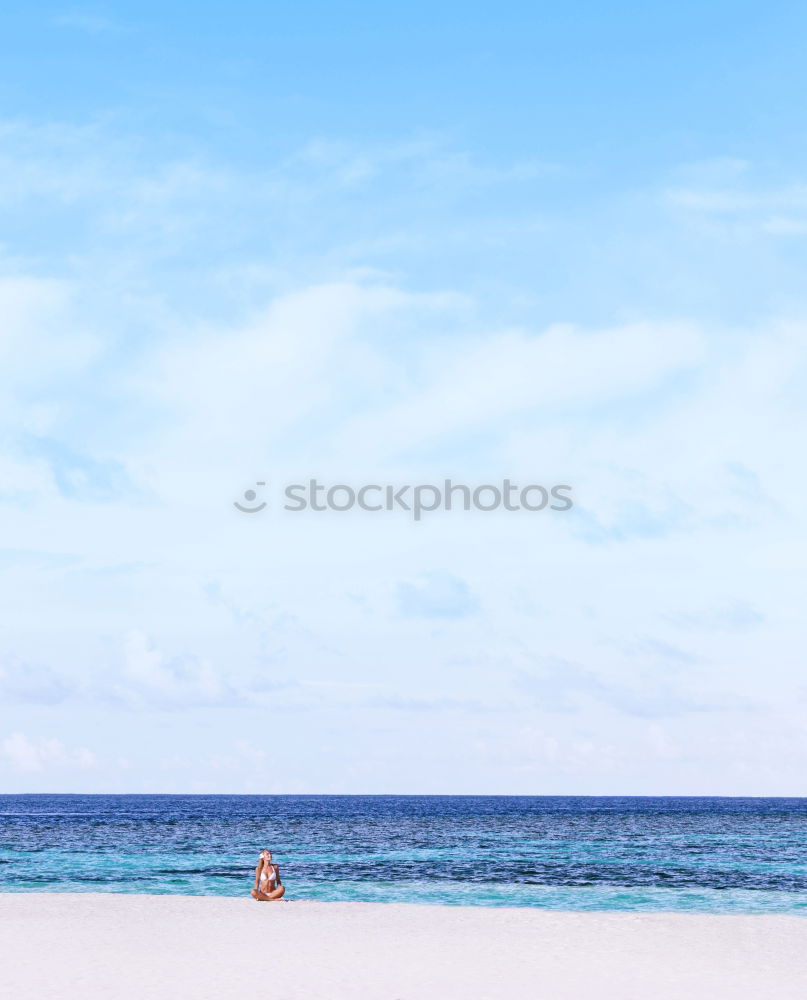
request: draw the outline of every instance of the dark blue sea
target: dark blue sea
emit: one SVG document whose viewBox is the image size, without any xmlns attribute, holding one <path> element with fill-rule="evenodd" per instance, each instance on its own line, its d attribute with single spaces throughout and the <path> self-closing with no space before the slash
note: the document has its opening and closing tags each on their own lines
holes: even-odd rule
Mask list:
<svg viewBox="0 0 807 1000">
<path fill-rule="evenodd" d="M 249 893 L 259 849 L 272 849 L 291 899 L 457 904 L 587 910 L 807 913 L 807 799 L 402 796 L 0 795 L 0 891 L 109 892 L 240 896 Z"/>
</svg>

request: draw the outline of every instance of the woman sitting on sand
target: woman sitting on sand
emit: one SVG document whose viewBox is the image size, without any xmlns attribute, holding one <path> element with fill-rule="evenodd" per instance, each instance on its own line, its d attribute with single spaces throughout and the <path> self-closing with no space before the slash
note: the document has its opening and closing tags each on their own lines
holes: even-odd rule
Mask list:
<svg viewBox="0 0 807 1000">
<path fill-rule="evenodd" d="M 285 887 L 282 885 L 278 866 L 272 863 L 272 853 L 268 850 L 262 850 L 259 855 L 258 864 L 255 871 L 255 886 L 251 891 L 251 896 L 258 901 L 273 901 L 281 899 L 285 893 Z"/>
</svg>

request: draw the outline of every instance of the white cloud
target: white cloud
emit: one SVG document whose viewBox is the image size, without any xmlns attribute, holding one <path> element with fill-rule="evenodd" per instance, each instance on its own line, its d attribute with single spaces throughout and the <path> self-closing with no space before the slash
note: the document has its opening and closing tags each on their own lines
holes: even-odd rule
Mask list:
<svg viewBox="0 0 807 1000">
<path fill-rule="evenodd" d="M 51 20 L 53 24 L 60 27 L 73 28 L 87 33 L 91 35 L 114 35 L 131 30 L 121 22 L 94 11 L 79 9 L 70 10 L 53 16 Z"/>
<path fill-rule="evenodd" d="M 76 287 L 67 281 L 24 276 L 0 277 L 0 361 L 8 378 L 13 377 L 13 384 L 7 382 L 4 387 L 7 394 L 12 388 L 16 393 L 46 388 L 56 373 L 63 379 L 85 368 L 98 352 L 98 340 L 87 331 L 77 329 L 68 308 Z"/>
<path fill-rule="evenodd" d="M 23 733 L 15 732 L 5 738 L 0 746 L 3 758 L 14 771 L 27 773 L 47 771 L 51 769 L 68 770 L 79 770 L 90 769 L 96 766 L 96 758 L 93 752 L 85 747 L 68 748 L 59 739 L 47 738 L 37 741 L 31 739 Z"/>
<path fill-rule="evenodd" d="M 159 708 L 184 708 L 203 705 L 217 705 L 238 703 L 240 696 L 234 686 L 207 660 L 192 656 L 170 658 L 155 646 L 143 632 L 133 629 L 125 638 L 122 664 L 96 677 L 97 693 L 103 698 L 112 698 L 130 706 L 147 706 Z"/>
<path fill-rule="evenodd" d="M 361 779 L 383 787 L 392 766 L 410 788 L 421 768 L 406 713 L 431 711 L 435 782 L 460 780 L 443 741 L 458 755 L 477 740 L 472 706 L 488 707 L 477 763 L 495 787 L 530 790 L 561 760 L 564 778 L 585 783 L 593 760 L 606 791 L 637 758 L 651 779 L 654 765 L 685 750 L 719 779 L 727 750 L 693 709 L 723 701 L 736 728 L 748 725 L 748 704 L 761 705 L 752 724 L 759 743 L 791 723 L 801 675 L 797 577 L 805 555 L 803 440 L 804 323 L 769 319 L 752 325 L 634 318 L 562 325 L 531 317 L 503 328 L 503 274 L 483 293 L 460 273 L 438 267 L 415 278 L 399 260 L 358 272 L 333 265 L 330 240 L 345 238 L 343 220 L 299 254 L 265 207 L 289 202 L 316 213 L 326 197 L 365 187 L 396 163 L 446 185 L 507 182 L 533 170 L 505 166 L 498 178 L 462 155 L 312 147 L 258 179 L 191 159 L 146 164 L 98 141 L 98 131 L 12 130 L 4 136 L 18 153 L 0 167 L 28 206 L 81 211 L 90 222 L 88 244 L 58 249 L 44 279 L 29 261 L 14 261 L 0 287 L 6 430 L 0 442 L 5 548 L 32 558 L 11 558 L 0 595 L 10 623 L 1 686 L 26 728 L 44 711 L 54 720 L 54 740 L 10 736 L 4 755 L 29 771 L 81 765 L 68 719 L 115 720 L 98 742 L 132 761 L 125 780 L 149 782 L 162 758 L 187 778 L 176 756 L 224 777 L 279 761 L 309 791 Z M 574 485 L 575 513 L 557 518 L 437 513 L 415 526 L 405 517 L 286 518 L 275 506 L 253 521 L 233 513 L 232 502 L 254 480 L 267 476 L 271 490 L 305 473 L 339 481 L 371 477 L 562 478 Z M 710 200 L 720 178 L 687 186 L 675 212 L 800 220 L 799 191 L 756 201 L 752 191 Z M 567 706 L 568 733 L 511 683 L 519 672 L 532 678 L 532 691 Z M 241 254 L 236 247 L 247 214 L 263 241 Z M 394 246 L 400 234 L 383 224 L 368 227 L 378 245 Z M 562 661 L 584 666 L 544 677 L 535 664 Z M 623 265 L 648 281 L 635 246 Z M 340 765 L 323 778 L 320 742 Z M 768 780 L 772 763 L 761 750 L 758 773 Z M 647 728 L 646 716 L 666 713 L 665 725 Z M 232 247 L 216 248 L 233 221 Z M 578 315 L 571 291 L 561 315 Z M 449 238 L 466 239 L 461 219 Z M 53 706 L 69 694 L 69 714 Z"/>
<path fill-rule="evenodd" d="M 397 593 L 401 613 L 406 616 L 442 619 L 454 619 L 463 618 L 473 613 L 477 607 L 477 599 L 464 581 L 447 572 L 430 572 L 415 581 L 405 581 L 398 584 Z"/>
<path fill-rule="evenodd" d="M 460 434 L 483 427 L 488 431 L 523 414 L 537 414 L 543 421 L 559 410 L 585 411 L 610 400 L 629 400 L 634 394 L 651 391 L 665 378 L 695 368 L 704 355 L 703 333 L 691 325 L 636 323 L 610 329 L 590 331 L 559 325 L 540 332 L 515 331 L 495 332 L 464 339 L 460 352 L 454 340 L 445 340 L 437 348 L 429 347 L 420 363 L 421 377 L 400 401 L 348 423 L 342 442 L 342 450 L 361 449 L 375 458 L 394 449 L 413 449 L 428 444 L 441 435 Z"/>
<path fill-rule="evenodd" d="M 669 187 L 664 193 L 664 200 L 667 205 L 692 217 L 741 231 L 745 230 L 777 236 L 803 236 L 807 226 L 807 185 L 801 183 L 765 184 L 745 164 L 741 170 L 731 163 L 718 162 L 690 169 L 686 184 Z"/>
<path fill-rule="evenodd" d="M 45 704 L 58 704 L 64 702 L 72 693 L 75 685 L 70 679 L 47 665 L 23 663 L 11 660 L 4 663 L 0 662 L 0 694 L 11 703 L 16 701 Z"/>
<path fill-rule="evenodd" d="M 762 227 L 764 231 L 775 235 L 790 236 L 800 236 L 807 235 L 807 217 L 801 219 L 780 215 L 775 215 L 763 220 Z"/>
</svg>

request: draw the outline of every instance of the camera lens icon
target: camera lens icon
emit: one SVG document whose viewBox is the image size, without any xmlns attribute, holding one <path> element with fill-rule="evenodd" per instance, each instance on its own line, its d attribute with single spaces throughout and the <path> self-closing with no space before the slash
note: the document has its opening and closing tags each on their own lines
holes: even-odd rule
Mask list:
<svg viewBox="0 0 807 1000">
<path fill-rule="evenodd" d="M 240 511 L 244 513 L 256 513 L 262 511 L 268 504 L 259 500 L 257 492 L 251 488 L 244 491 L 243 498 L 247 503 L 245 505 L 237 501 L 234 502 L 234 506 Z M 257 481 L 256 486 L 266 486 L 265 481 Z M 254 506 L 256 500 L 260 501 Z"/>
</svg>

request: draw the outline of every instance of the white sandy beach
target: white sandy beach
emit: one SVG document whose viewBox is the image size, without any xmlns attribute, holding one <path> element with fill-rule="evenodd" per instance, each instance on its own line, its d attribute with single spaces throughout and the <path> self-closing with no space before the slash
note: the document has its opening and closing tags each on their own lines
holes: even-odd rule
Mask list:
<svg viewBox="0 0 807 1000">
<path fill-rule="evenodd" d="M 37 997 L 87 1000 L 268 997 L 373 1000 L 487 1000 L 494 998 L 647 1000 L 787 999 L 807 996 L 807 920 L 785 916 L 722 916 L 612 913 L 560 913 L 535 910 L 348 903 L 257 903 L 249 899 L 89 894 L 1 894 L 0 899 L 0 995 L 20 1000 Z"/>
</svg>

